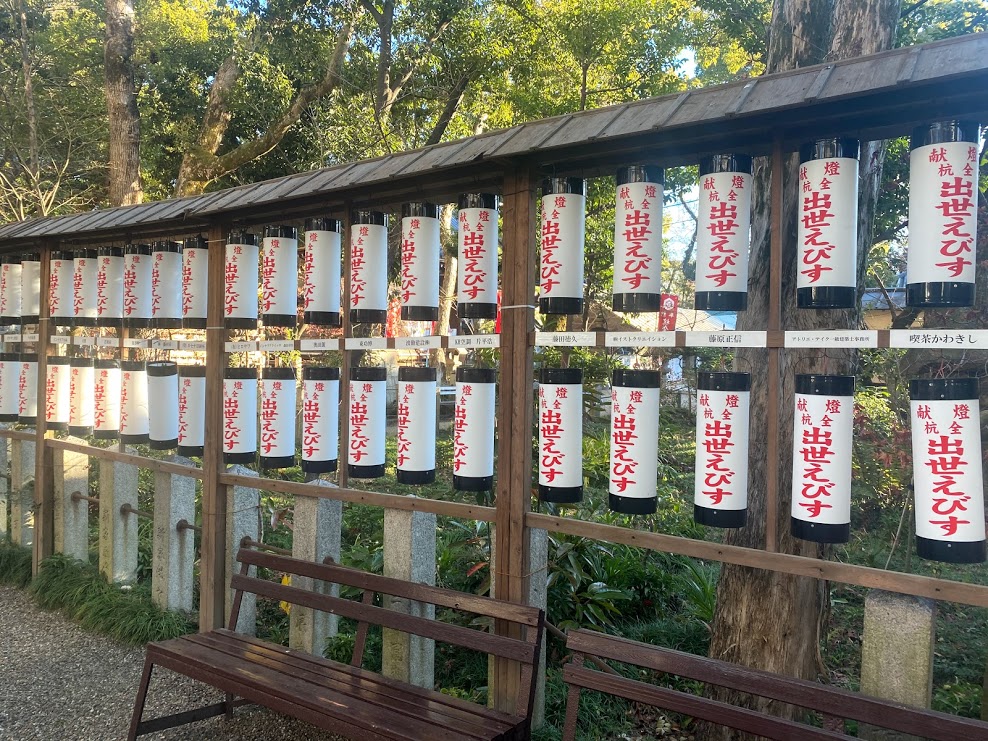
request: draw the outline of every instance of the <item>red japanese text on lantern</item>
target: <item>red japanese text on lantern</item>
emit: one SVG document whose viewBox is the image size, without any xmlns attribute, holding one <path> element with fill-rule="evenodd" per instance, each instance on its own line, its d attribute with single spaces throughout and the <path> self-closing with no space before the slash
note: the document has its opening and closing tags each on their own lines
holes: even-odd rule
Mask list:
<svg viewBox="0 0 988 741">
<path fill-rule="evenodd" d="M 695 490 L 694 501 L 697 506 L 714 509 L 737 510 L 747 507 L 747 470 L 749 402 L 750 393 L 746 391 L 699 390 L 696 430 Z"/>
<path fill-rule="evenodd" d="M 857 217 L 857 160 L 850 158 L 831 158 L 806 161 L 801 165 L 799 174 L 800 190 L 799 197 L 800 207 L 798 225 L 799 263 L 798 288 L 822 286 L 855 286 Z"/>
<path fill-rule="evenodd" d="M 827 524 L 844 524 L 850 521 L 850 494 L 851 428 L 853 408 L 853 397 L 796 394 L 794 438 L 794 464 L 792 506 L 792 516 L 796 519 Z"/>
<path fill-rule="evenodd" d="M 496 303 L 497 239 L 497 228 L 496 211 L 484 208 L 468 208 L 459 210 L 458 222 L 459 226 L 458 241 L 459 253 L 458 276 L 458 301 L 462 303 Z"/>
<path fill-rule="evenodd" d="M 583 486 L 582 463 L 582 385 L 577 383 L 569 384 L 541 383 L 538 390 L 539 456 L 539 483 L 545 486 L 566 488 Z"/>
<path fill-rule="evenodd" d="M 617 496 L 639 498 L 651 498 L 656 496 L 658 428 L 658 410 L 659 389 L 621 386 L 614 385 L 611 394 L 610 458 L 609 492 Z"/>
<path fill-rule="evenodd" d="M 557 297 L 569 298 L 582 296 L 583 286 L 584 220 L 585 197 L 580 194 L 562 193 L 543 196 L 540 241 L 541 254 L 540 273 L 541 298 L 547 299 Z"/>
<path fill-rule="evenodd" d="M 750 223 L 750 191 L 751 175 L 734 171 L 703 175 L 698 210 L 697 249 L 697 291 L 724 291 L 745 292 L 747 288 L 747 270 L 748 238 Z"/>
<path fill-rule="evenodd" d="M 661 293 L 661 249 L 662 195 L 659 184 L 653 183 L 629 183 L 618 186 L 615 220 L 614 265 L 614 293 Z"/>
</svg>

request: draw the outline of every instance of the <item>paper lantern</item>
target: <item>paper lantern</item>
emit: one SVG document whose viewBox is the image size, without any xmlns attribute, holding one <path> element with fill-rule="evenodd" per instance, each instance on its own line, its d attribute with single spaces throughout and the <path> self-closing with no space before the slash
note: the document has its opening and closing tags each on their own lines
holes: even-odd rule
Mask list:
<svg viewBox="0 0 988 741">
<path fill-rule="evenodd" d="M 305 235 L 303 304 L 303 321 L 307 324 L 336 327 L 341 326 L 342 225 L 339 220 L 328 218 L 310 218 L 305 221 Z"/>
<path fill-rule="evenodd" d="M 945 379 L 919 379 L 910 381 L 913 471 L 917 554 L 922 558 L 953 563 L 980 563 L 986 561 L 986 544 L 979 382 L 977 378 L 949 378 Z"/>
<path fill-rule="evenodd" d="M 122 375 L 119 361 L 108 359 L 96 359 L 94 365 L 93 402 L 94 400 L 93 437 L 100 440 L 118 440 L 120 429 L 122 384 Z"/>
<path fill-rule="evenodd" d="M 150 430 L 148 396 L 148 376 L 145 362 L 136 361 L 121 361 L 120 433 L 121 442 L 127 444 L 148 444 Z"/>
<path fill-rule="evenodd" d="M 71 253 L 62 251 L 53 251 L 51 255 L 49 275 L 49 316 L 52 324 L 59 326 L 72 326 L 74 318 L 73 288 L 74 261 Z"/>
<path fill-rule="evenodd" d="M 124 249 L 119 247 L 103 247 L 98 250 L 97 265 L 97 321 L 100 326 L 115 327 L 121 327 L 123 322 L 124 280 Z"/>
<path fill-rule="evenodd" d="M 850 500 L 854 377 L 834 375 L 796 375 L 793 450 L 793 469 L 791 515 L 791 533 L 797 538 L 824 543 L 842 543 L 848 541 L 850 533 Z"/>
<path fill-rule="evenodd" d="M 95 413 L 94 398 L 94 381 L 95 375 L 94 360 L 90 358 L 72 357 L 70 364 L 70 410 L 68 431 L 72 435 L 85 437 L 93 434 Z"/>
<path fill-rule="evenodd" d="M 497 196 L 489 193 L 461 194 L 459 201 L 458 224 L 458 251 L 457 313 L 460 319 L 495 319 L 497 315 L 498 225 Z"/>
<path fill-rule="evenodd" d="M 224 415 L 223 440 L 224 462 L 228 464 L 251 463 L 255 461 L 257 450 L 257 372 L 255 368 L 226 368 L 224 372 Z M 256 312 L 256 300 L 253 304 Z"/>
<path fill-rule="evenodd" d="M 440 232 L 437 204 L 425 202 L 403 203 L 401 230 L 401 272 L 400 279 L 401 319 L 414 321 L 436 321 L 438 317 L 439 292 Z"/>
<path fill-rule="evenodd" d="M 494 369 L 459 367 L 456 372 L 454 423 L 453 485 L 455 490 L 468 491 L 490 491 L 493 485 L 494 463 L 495 399 L 496 373 Z"/>
<path fill-rule="evenodd" d="M 18 381 L 18 420 L 21 424 L 30 425 L 36 424 L 38 411 L 38 354 L 21 354 L 20 359 L 20 369 Z"/>
<path fill-rule="evenodd" d="M 436 463 L 437 379 L 436 368 L 398 367 L 397 405 L 397 483 L 418 485 L 432 483 L 435 479 Z"/>
<path fill-rule="evenodd" d="M 205 426 L 205 365 L 183 365 L 178 367 L 179 381 L 178 414 L 178 456 L 202 456 L 204 452 Z"/>
<path fill-rule="evenodd" d="M 294 227 L 282 226 L 267 226 L 264 231 L 261 283 L 261 301 L 263 312 L 263 321 L 266 326 L 295 327 L 297 322 L 297 304 L 298 248 L 297 231 Z"/>
<path fill-rule="evenodd" d="M 157 329 L 173 329 L 182 327 L 182 261 L 181 244 L 173 241 L 159 241 L 152 244 L 152 326 Z"/>
<path fill-rule="evenodd" d="M 539 307 L 542 314 L 581 314 L 583 310 L 585 215 L 585 183 L 581 178 L 546 178 L 542 185 L 542 211 L 540 237 L 540 292 Z"/>
<path fill-rule="evenodd" d="M 387 372 L 385 367 L 351 367 L 349 390 L 349 416 L 348 475 L 357 478 L 376 478 L 384 475 L 385 462 L 386 406 L 386 382 Z"/>
<path fill-rule="evenodd" d="M 21 321 L 26 324 L 38 324 L 40 316 L 40 255 L 36 253 L 28 253 L 21 261 Z"/>
<path fill-rule="evenodd" d="M 150 328 L 152 315 L 152 263 L 151 244 L 132 244 L 126 246 L 124 257 L 124 276 L 123 281 L 124 291 L 123 306 L 124 326 L 130 328 Z"/>
<path fill-rule="evenodd" d="M 46 427 L 51 430 L 67 430 L 70 416 L 71 403 L 70 390 L 70 375 L 71 371 L 69 357 L 51 357 L 47 358 L 46 377 L 45 416 Z"/>
<path fill-rule="evenodd" d="M 340 373 L 337 367 L 303 367 L 303 401 L 302 424 L 301 467 L 306 474 L 317 474 L 335 471 L 338 466 L 339 426 Z"/>
<path fill-rule="evenodd" d="M 270 469 L 287 468 L 295 466 L 296 414 L 296 387 L 294 371 L 291 367 L 267 367 L 262 369 L 262 376 L 260 384 L 261 397 L 259 445 L 261 467 Z"/>
<path fill-rule="evenodd" d="M 539 435 L 538 459 L 539 473 L 539 497 L 543 502 L 574 503 L 581 501 L 583 494 L 582 442 L 583 438 L 583 370 L 578 368 L 545 368 L 540 371 L 537 404 Z"/>
<path fill-rule="evenodd" d="M 22 268 L 20 258 L 14 255 L 5 255 L 0 258 L 0 323 L 7 325 L 21 325 L 21 292 Z"/>
<path fill-rule="evenodd" d="M 387 319 L 387 233 L 388 221 L 385 213 L 374 211 L 355 211 L 352 216 L 350 255 L 350 320 L 354 323 L 384 323 Z"/>
<path fill-rule="evenodd" d="M 74 258 L 73 291 L 74 325 L 90 327 L 96 325 L 97 313 L 97 283 L 98 251 L 93 249 L 87 249 L 75 253 Z"/>
<path fill-rule="evenodd" d="M 178 444 L 179 416 L 178 412 L 179 402 L 179 388 L 178 367 L 176 363 L 169 361 L 153 361 L 146 364 L 149 419 L 149 447 L 154 450 L 174 450 Z"/>
<path fill-rule="evenodd" d="M 662 168 L 649 166 L 628 166 L 617 170 L 612 306 L 615 311 L 632 313 L 660 311 L 661 306 L 662 284 L 661 277 L 662 215 L 664 172 Z"/>
<path fill-rule="evenodd" d="M 697 210 L 696 256 L 696 287 L 695 304 L 697 309 L 720 311 L 739 311 L 747 309 L 748 263 L 750 235 L 752 172 L 752 157 L 740 154 L 721 154 L 702 159 L 699 168 L 700 189 Z"/>
<path fill-rule="evenodd" d="M 244 232 L 234 232 L 229 235 L 225 250 L 225 274 L 224 321 L 227 329 L 256 329 L 258 316 L 258 274 L 259 242 L 256 234 Z"/>
<path fill-rule="evenodd" d="M 660 371 L 617 369 L 612 374 L 610 442 L 609 508 L 613 511 L 628 514 L 650 514 L 656 512 L 657 498 L 657 465 L 659 421 Z"/>
<path fill-rule="evenodd" d="M 19 353 L 0 353 L 0 422 L 17 422 L 19 415 L 19 382 L 21 366 L 21 359 Z"/>
<path fill-rule="evenodd" d="M 906 302 L 908 306 L 924 307 L 971 306 L 975 304 L 975 273 L 977 234 L 979 147 L 979 123 L 964 121 L 942 121 L 914 129 L 911 140 Z"/>
<path fill-rule="evenodd" d="M 208 271 L 208 241 L 201 236 L 194 236 L 185 241 L 182 251 L 182 327 L 190 329 L 205 329 L 207 325 Z"/>
<path fill-rule="evenodd" d="M 800 308 L 853 308 L 857 299 L 857 200 L 859 143 L 856 139 L 828 138 L 805 144 L 800 151 L 801 159 L 798 222 L 797 303 Z"/>
<path fill-rule="evenodd" d="M 750 377 L 748 373 L 724 372 L 699 372 L 697 385 L 698 405 L 696 420 L 696 444 L 694 500 L 694 519 L 697 523 L 716 527 L 737 528 L 745 525 L 747 508 Z"/>
</svg>

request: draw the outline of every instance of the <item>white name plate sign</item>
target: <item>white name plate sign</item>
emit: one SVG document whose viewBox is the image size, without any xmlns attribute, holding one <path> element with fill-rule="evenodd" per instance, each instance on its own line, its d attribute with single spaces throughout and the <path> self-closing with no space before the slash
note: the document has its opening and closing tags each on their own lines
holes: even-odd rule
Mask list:
<svg viewBox="0 0 988 741">
<path fill-rule="evenodd" d="M 596 332 L 536 332 L 535 345 L 540 347 L 553 346 L 582 347 L 591 347 L 596 345 Z"/>
<path fill-rule="evenodd" d="M 605 332 L 605 347 L 675 347 L 675 332 L 670 331 L 662 332 Z"/>
<path fill-rule="evenodd" d="M 785 331 L 785 346 L 791 348 L 873 348 L 878 346 L 878 332 L 874 330 L 839 330 L 835 331 Z"/>
<path fill-rule="evenodd" d="M 479 334 L 477 335 L 460 335 L 450 336 L 448 340 L 448 347 L 453 349 L 490 348 L 500 348 L 500 335 L 496 334 Z"/>
<path fill-rule="evenodd" d="M 763 331 L 722 331 L 712 332 L 686 331 L 686 347 L 718 347 L 722 346 L 763 348 L 767 346 L 767 334 Z"/>
</svg>

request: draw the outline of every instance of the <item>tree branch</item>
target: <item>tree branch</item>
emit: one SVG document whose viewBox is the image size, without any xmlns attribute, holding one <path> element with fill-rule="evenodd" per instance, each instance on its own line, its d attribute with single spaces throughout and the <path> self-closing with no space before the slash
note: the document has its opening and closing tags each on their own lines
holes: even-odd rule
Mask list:
<svg viewBox="0 0 988 741">
<path fill-rule="evenodd" d="M 905 8 L 903 8 L 900 14 L 900 21 L 905 19 L 929 2 L 929 0 L 916 0 L 918 1 Z"/>
<path fill-rule="evenodd" d="M 439 143 L 446 131 L 462 100 L 470 79 L 469 75 L 463 74 L 450 92 L 444 108 L 431 133 L 426 142 L 426 146 Z"/>
</svg>

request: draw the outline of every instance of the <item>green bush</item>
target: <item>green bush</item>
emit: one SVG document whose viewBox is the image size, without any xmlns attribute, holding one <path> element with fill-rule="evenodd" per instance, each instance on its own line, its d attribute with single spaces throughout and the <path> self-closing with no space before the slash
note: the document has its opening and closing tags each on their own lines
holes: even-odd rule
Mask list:
<svg viewBox="0 0 988 741">
<path fill-rule="evenodd" d="M 17 546 L 3 541 L 0 545 L 0 584 L 5 584 L 23 588 L 27 586 L 31 580 L 32 570 L 32 553 L 31 549 Z"/>
</svg>

